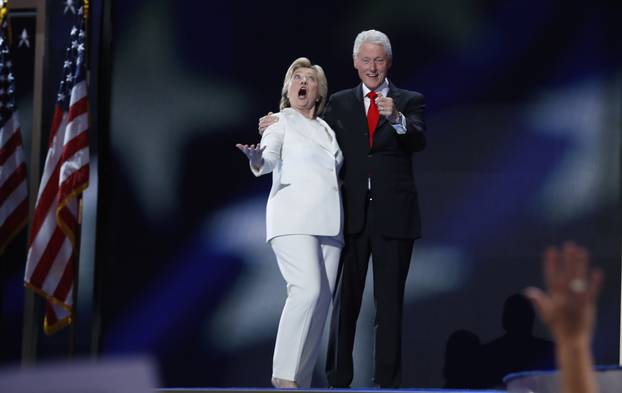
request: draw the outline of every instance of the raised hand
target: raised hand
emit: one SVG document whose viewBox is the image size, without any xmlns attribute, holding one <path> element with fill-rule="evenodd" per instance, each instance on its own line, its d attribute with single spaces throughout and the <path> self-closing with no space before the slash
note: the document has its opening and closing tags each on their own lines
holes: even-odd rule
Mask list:
<svg viewBox="0 0 622 393">
<path fill-rule="evenodd" d="M 379 93 L 375 100 L 378 107 L 379 113 L 387 118 L 392 123 L 396 122 L 399 116 L 399 113 L 392 98 L 383 96 Z"/>
<path fill-rule="evenodd" d="M 546 293 L 539 289 L 531 287 L 526 290 L 526 295 L 532 302 L 541 318 L 549 328 L 557 341 L 591 340 L 596 310 L 596 300 L 603 281 L 602 272 L 597 269 L 589 269 L 589 255 L 585 249 L 569 242 L 560 249 L 553 247 L 547 248 L 543 257 L 545 282 L 547 287 Z"/>
<path fill-rule="evenodd" d="M 248 145 L 246 144 L 236 144 L 236 147 L 245 154 L 249 161 L 251 165 L 257 169 L 259 169 L 263 163 L 262 154 L 265 149 L 265 146 L 261 148 L 260 144 L 255 145 L 255 144 Z"/>
</svg>

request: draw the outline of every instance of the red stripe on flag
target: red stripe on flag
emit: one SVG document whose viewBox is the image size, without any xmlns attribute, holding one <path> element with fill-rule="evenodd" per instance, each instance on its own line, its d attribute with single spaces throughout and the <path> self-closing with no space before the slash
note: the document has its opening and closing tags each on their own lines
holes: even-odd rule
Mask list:
<svg viewBox="0 0 622 393">
<path fill-rule="evenodd" d="M 63 207 L 58 210 L 57 216 L 57 222 L 59 226 L 72 243 L 73 246 L 75 246 L 76 238 L 76 233 L 78 225 L 78 220 L 71 212 L 67 207 Z"/>
<path fill-rule="evenodd" d="M 57 195 L 58 187 L 58 181 L 60 169 L 62 163 L 60 160 L 44 187 L 43 191 L 41 192 L 36 204 L 29 240 L 29 248 L 39 231 Z"/>
<path fill-rule="evenodd" d="M 58 318 L 57 318 L 52 306 L 49 302 L 46 308 L 46 324 L 49 325 L 53 326 L 57 324 L 58 322 Z"/>
<path fill-rule="evenodd" d="M 57 222 L 60 221 L 67 224 L 67 229 L 71 231 L 72 232 L 74 232 L 78 224 L 77 218 L 74 215 L 67 207 L 62 207 L 64 208 L 59 209 L 58 213 Z"/>
<path fill-rule="evenodd" d="M 68 121 L 68 123 L 72 121 L 77 117 L 87 112 L 88 108 L 88 96 L 84 96 L 84 97 L 72 104 L 69 109 L 68 118 L 67 123 Z"/>
<path fill-rule="evenodd" d="M 26 167 L 25 163 L 22 163 L 14 170 L 4 183 L 0 187 L 0 205 L 2 205 L 11 194 L 16 189 L 26 180 Z"/>
<path fill-rule="evenodd" d="M 22 142 L 20 129 L 18 128 L 9 139 L 5 145 L 0 149 L 0 165 L 4 165 L 6 161 L 15 151 L 19 146 L 22 146 Z"/>
<path fill-rule="evenodd" d="M 57 103 L 55 106 L 52 120 L 51 129 L 48 142 L 48 148 L 52 147 L 52 144 L 62 122 L 64 114 L 63 108 Z"/>
<path fill-rule="evenodd" d="M 7 218 L 4 223 L 4 225 L 0 226 L 0 255 L 12 238 L 22 229 L 26 222 L 28 214 L 28 202 L 25 198 L 17 207 Z"/>
<path fill-rule="evenodd" d="M 52 236 L 46 246 L 44 251 L 33 272 L 30 279 L 30 284 L 37 288 L 42 288 L 44 282 L 65 239 L 64 235 L 60 228 L 56 227 Z"/>
<path fill-rule="evenodd" d="M 63 152 L 60 161 L 65 162 L 69 161 L 72 156 L 79 151 L 87 147 L 88 147 L 88 135 L 86 131 L 83 132 L 76 136 L 65 144 L 63 148 Z"/>
<path fill-rule="evenodd" d="M 68 294 L 73 284 L 74 272 L 75 256 L 73 251 L 76 248 L 73 248 L 71 256 L 66 266 L 62 276 L 53 295 L 57 299 L 66 302 L 67 300 Z"/>
<path fill-rule="evenodd" d="M 89 175 L 89 168 L 88 163 L 76 171 L 63 182 L 59 191 L 60 199 L 61 203 L 73 193 L 77 191 L 80 191 L 88 185 Z"/>
</svg>

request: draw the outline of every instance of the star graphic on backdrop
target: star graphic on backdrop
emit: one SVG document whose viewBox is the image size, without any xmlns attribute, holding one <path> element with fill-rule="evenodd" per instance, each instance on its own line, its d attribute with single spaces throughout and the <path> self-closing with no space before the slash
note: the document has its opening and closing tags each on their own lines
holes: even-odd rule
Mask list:
<svg viewBox="0 0 622 393">
<path fill-rule="evenodd" d="M 30 48 L 30 45 L 28 33 L 26 29 L 24 28 L 20 36 L 20 40 L 18 44 L 18 47 L 27 46 L 25 47 Z"/>
<path fill-rule="evenodd" d="M 66 0 L 65 3 L 65 8 L 63 12 L 65 14 L 67 14 L 68 11 L 71 11 L 74 15 L 76 12 L 74 4 L 74 0 Z"/>
<path fill-rule="evenodd" d="M 538 197 L 542 210 L 547 212 L 548 219 L 558 222 L 568 222 L 580 216 L 589 214 L 591 210 L 610 198 L 616 198 L 617 192 L 601 185 L 612 184 L 610 175 L 618 170 L 617 161 L 603 158 L 620 155 L 615 143 L 607 145 L 601 142 L 610 136 L 611 119 L 615 118 L 615 113 L 609 110 L 608 102 L 616 102 L 616 93 L 604 87 L 616 85 L 613 80 L 587 80 L 569 84 L 563 88 L 543 92 L 525 112 L 521 117 L 525 119 L 527 124 L 539 133 L 567 140 L 570 146 L 564 153 L 564 157 L 558 162 L 559 168 L 547 175 L 545 184 Z M 559 194 L 569 196 L 565 198 L 559 198 Z"/>
<path fill-rule="evenodd" d="M 187 69 L 179 62 L 169 25 L 176 23 L 170 19 L 172 3 L 160 0 L 146 3 L 145 8 L 136 13 L 141 16 L 135 22 L 134 26 L 125 33 L 125 39 L 120 41 L 118 61 L 115 65 L 114 91 L 118 91 L 113 100 L 113 130 L 123 130 L 115 134 L 112 148 L 116 153 L 139 201 L 139 205 L 149 218 L 167 220 L 169 215 L 177 213 L 179 198 L 176 187 L 179 183 L 180 167 L 184 159 L 182 148 L 191 139 L 209 132 L 225 133 L 243 120 L 257 115 L 249 112 L 248 94 L 232 80 L 225 80 L 224 76 L 204 74 L 198 75 Z"/>
</svg>

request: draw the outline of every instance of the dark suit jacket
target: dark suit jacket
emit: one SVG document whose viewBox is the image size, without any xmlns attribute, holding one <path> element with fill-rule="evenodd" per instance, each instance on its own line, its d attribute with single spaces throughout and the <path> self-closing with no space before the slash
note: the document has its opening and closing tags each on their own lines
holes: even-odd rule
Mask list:
<svg viewBox="0 0 622 393">
<path fill-rule="evenodd" d="M 344 155 L 344 163 L 341 173 L 343 182 L 342 191 L 345 214 L 345 234 L 354 234 L 361 231 L 365 222 L 366 201 L 368 190 L 368 178 L 370 178 L 373 201 L 374 228 L 386 236 L 398 238 L 419 238 L 421 234 L 421 221 L 412 159 L 413 153 L 424 149 L 426 145 L 424 117 L 424 97 L 419 93 L 398 88 L 390 83 L 388 96 L 393 98 L 397 109 L 406 117 L 407 133 L 400 136 L 382 115 L 374 134 L 373 147 L 369 147 L 369 135 L 361 85 L 335 93 L 329 99 L 324 118 L 336 133 L 337 139 Z"/>
</svg>

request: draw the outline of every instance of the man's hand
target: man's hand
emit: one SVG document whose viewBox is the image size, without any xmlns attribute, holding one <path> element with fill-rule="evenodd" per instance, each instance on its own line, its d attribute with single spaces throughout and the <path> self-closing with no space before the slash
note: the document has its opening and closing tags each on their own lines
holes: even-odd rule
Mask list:
<svg viewBox="0 0 622 393">
<path fill-rule="evenodd" d="M 236 147 L 245 154 L 249 161 L 252 166 L 256 169 L 260 169 L 263 162 L 262 155 L 263 151 L 265 150 L 265 146 L 261 148 L 259 144 L 256 145 L 236 144 Z"/>
<path fill-rule="evenodd" d="M 262 135 L 266 128 L 275 123 L 280 119 L 271 112 L 270 112 L 265 116 L 264 116 L 259 119 L 258 130 L 259 134 Z"/>
<path fill-rule="evenodd" d="M 399 119 L 399 113 L 396 108 L 393 99 L 390 97 L 385 97 L 379 94 L 378 95 L 375 100 L 380 114 L 386 117 L 388 121 L 392 123 L 396 123 Z"/>
</svg>

